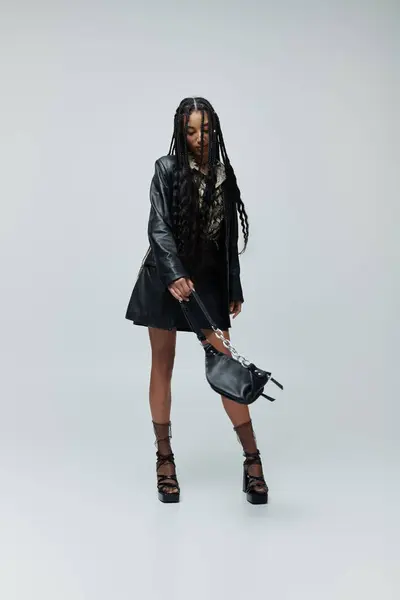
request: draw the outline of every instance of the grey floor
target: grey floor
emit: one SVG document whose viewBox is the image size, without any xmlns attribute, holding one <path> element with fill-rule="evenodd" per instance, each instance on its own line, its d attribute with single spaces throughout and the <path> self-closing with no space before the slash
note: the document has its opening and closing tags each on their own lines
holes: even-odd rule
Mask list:
<svg viewBox="0 0 400 600">
<path fill-rule="evenodd" d="M 146 398 L 146 374 L 140 379 L 110 372 L 76 370 L 51 374 L 33 372 L 14 378 L 13 402 L 3 412 L 2 448 L 0 489 L 1 555 L 0 597 L 6 600 L 87 600 L 172 598 L 181 599 L 271 597 L 275 599 L 384 600 L 399 598 L 398 557 L 398 488 L 395 453 L 388 441 L 369 440 L 360 432 L 332 434 L 332 427 L 302 431 L 308 418 L 301 421 L 299 408 L 295 409 L 289 392 L 274 404 L 256 404 L 253 415 L 271 494 L 267 508 L 248 505 L 241 491 L 241 451 L 216 397 L 189 371 L 176 376 L 173 438 L 182 489 L 181 505 L 164 506 L 156 499 L 153 443 Z M 189 397 L 190 384 L 198 391 Z"/>
</svg>

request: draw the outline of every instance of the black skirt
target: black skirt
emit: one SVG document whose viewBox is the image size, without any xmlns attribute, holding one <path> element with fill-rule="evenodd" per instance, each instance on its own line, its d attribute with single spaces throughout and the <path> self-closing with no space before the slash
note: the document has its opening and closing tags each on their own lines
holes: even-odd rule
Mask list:
<svg viewBox="0 0 400 600">
<path fill-rule="evenodd" d="M 193 283 L 197 292 L 217 327 L 223 330 L 228 330 L 231 326 L 229 311 L 229 303 L 227 287 L 227 273 L 223 231 L 221 230 L 220 243 L 204 241 L 202 248 L 201 255 L 196 266 L 190 270 Z M 202 329 L 210 329 L 210 325 L 195 301 L 190 299 L 189 306 L 191 312 Z M 187 321 L 180 306 L 178 306 L 179 310 L 176 315 L 176 320 L 177 330 L 184 331 L 190 331 Z"/>
<path fill-rule="evenodd" d="M 190 276 L 199 295 L 216 326 L 223 331 L 231 328 L 227 280 L 227 271 L 224 224 L 222 224 L 218 242 L 204 240 L 196 260 L 194 266 L 184 265 Z M 127 317 L 136 325 L 162 329 L 166 329 L 189 332 L 191 330 L 180 304 L 162 284 L 157 275 L 155 265 L 147 265 L 142 268 L 132 293 L 127 312 Z M 210 324 L 192 298 L 189 302 L 189 307 L 199 326 L 203 329 L 210 329 Z M 152 294 L 153 303 L 150 311 L 146 299 L 146 294 Z M 147 290 L 143 296 L 143 287 Z"/>
</svg>

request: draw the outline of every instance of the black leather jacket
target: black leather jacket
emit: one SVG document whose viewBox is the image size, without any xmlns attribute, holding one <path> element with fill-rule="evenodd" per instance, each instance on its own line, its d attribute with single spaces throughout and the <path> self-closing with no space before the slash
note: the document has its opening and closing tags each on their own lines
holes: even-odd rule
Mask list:
<svg viewBox="0 0 400 600">
<path fill-rule="evenodd" d="M 166 156 L 157 160 L 155 166 L 155 173 L 152 181 L 150 193 L 151 208 L 148 226 L 148 235 L 152 252 L 154 256 L 159 275 L 165 286 L 181 277 L 189 277 L 178 256 L 176 245 L 172 232 L 170 210 L 172 195 L 173 176 L 175 165 L 175 158 L 171 156 Z M 237 211 L 232 209 L 227 196 L 225 187 L 224 194 L 226 221 L 226 255 L 229 296 L 231 300 L 238 300 L 243 301 L 243 297 L 240 276 L 240 267 L 238 253 L 238 224 Z"/>
<path fill-rule="evenodd" d="M 148 235 L 150 246 L 143 260 L 131 298 L 127 309 L 126 318 L 139 323 L 153 321 L 156 327 L 163 320 L 164 326 L 171 325 L 165 314 L 168 309 L 171 294 L 168 290 L 168 285 L 178 278 L 190 276 L 184 267 L 178 255 L 176 243 L 172 232 L 171 209 L 174 171 L 176 167 L 176 157 L 167 155 L 158 159 L 155 164 L 155 172 L 151 183 L 150 194 L 150 212 L 148 224 Z M 226 237 L 225 241 L 226 253 L 226 282 L 230 301 L 244 301 L 240 277 L 240 266 L 238 254 L 238 217 L 236 208 L 230 199 L 229 188 L 229 179 L 222 182 L 225 209 Z M 162 292 L 166 292 L 167 296 L 160 297 Z M 160 306 L 164 307 L 162 315 Z"/>
</svg>

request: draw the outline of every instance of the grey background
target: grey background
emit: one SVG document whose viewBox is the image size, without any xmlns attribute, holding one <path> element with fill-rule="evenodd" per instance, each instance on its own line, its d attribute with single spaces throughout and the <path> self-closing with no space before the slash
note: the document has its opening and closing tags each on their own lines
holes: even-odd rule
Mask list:
<svg viewBox="0 0 400 600">
<path fill-rule="evenodd" d="M 0 591 L 5 600 L 165 598 L 242 598 L 254 593 L 279 599 L 395 598 L 398 524 L 398 321 L 399 281 L 398 277 L 399 45 L 399 4 L 387 1 L 181 2 L 60 2 L 1 2 L 0 25 L 1 105 L 0 124 L 1 271 L 0 356 L 2 367 L 0 417 Z M 231 334 L 239 351 L 272 370 L 287 388 L 275 404 L 256 402 L 252 414 L 271 492 L 271 504 L 261 509 L 246 504 L 240 490 L 242 460 L 239 446 L 218 399 L 204 382 L 202 350 L 190 334 L 179 335 L 174 379 L 173 440 L 184 498 L 178 507 L 165 507 L 156 499 L 153 437 L 148 406 L 149 347 L 146 329 L 134 328 L 123 316 L 147 243 L 148 191 L 155 159 L 168 152 L 174 111 L 181 98 L 192 94 L 208 96 L 219 112 L 227 146 L 251 220 L 251 243 L 241 262 L 246 302 Z"/>
</svg>

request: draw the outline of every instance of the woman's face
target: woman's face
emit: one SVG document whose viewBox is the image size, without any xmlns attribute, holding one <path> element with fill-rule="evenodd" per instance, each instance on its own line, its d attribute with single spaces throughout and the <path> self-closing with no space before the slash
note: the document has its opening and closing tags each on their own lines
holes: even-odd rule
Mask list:
<svg viewBox="0 0 400 600">
<path fill-rule="evenodd" d="M 187 124 L 187 144 L 190 152 L 200 161 L 202 154 L 202 111 L 193 111 L 190 115 Z M 204 113 L 203 132 L 203 162 L 207 161 L 208 155 L 209 134 L 208 123 L 208 117 L 207 113 Z"/>
</svg>

